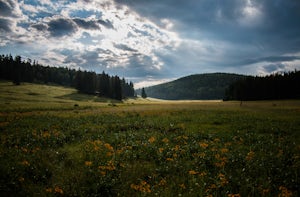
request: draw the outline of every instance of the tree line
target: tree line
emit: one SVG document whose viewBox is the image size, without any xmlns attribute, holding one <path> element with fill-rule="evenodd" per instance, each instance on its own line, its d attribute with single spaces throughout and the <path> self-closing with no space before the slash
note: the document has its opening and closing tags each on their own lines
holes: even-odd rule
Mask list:
<svg viewBox="0 0 300 197">
<path fill-rule="evenodd" d="M 290 99 L 300 99 L 300 71 L 291 71 L 293 72 L 278 73 L 262 77 L 257 76 L 255 77 L 251 76 L 247 76 L 233 83 L 226 89 L 225 96 L 224 100 L 242 100 L 240 101 L 249 100 L 255 100 Z"/>
<path fill-rule="evenodd" d="M 110 76 L 103 71 L 100 75 L 94 72 L 77 70 L 68 68 L 44 66 L 40 64 L 34 60 L 28 59 L 23 62 L 21 56 L 16 55 L 13 59 L 12 55 L 0 55 L 0 79 L 9 80 L 13 81 L 14 84 L 18 85 L 22 82 L 37 83 L 56 84 L 66 86 L 74 87 L 80 92 L 88 94 L 95 94 L 99 96 L 107 97 L 115 99 L 120 100 L 127 97 L 133 97 L 135 93 L 134 88 L 132 82 L 126 82 L 124 78 L 122 80 L 117 76 Z"/>
</svg>

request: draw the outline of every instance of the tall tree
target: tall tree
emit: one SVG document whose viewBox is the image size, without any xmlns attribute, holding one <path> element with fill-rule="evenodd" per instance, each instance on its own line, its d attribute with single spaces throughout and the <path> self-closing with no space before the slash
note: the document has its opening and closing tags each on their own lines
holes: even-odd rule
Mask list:
<svg viewBox="0 0 300 197">
<path fill-rule="evenodd" d="M 141 94 L 142 98 L 147 98 L 147 95 L 145 91 L 145 88 L 143 86 Z"/>
</svg>

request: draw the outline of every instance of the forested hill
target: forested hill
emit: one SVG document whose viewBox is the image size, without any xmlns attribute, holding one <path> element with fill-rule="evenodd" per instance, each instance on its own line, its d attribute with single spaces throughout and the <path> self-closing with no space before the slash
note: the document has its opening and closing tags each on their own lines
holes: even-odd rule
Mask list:
<svg viewBox="0 0 300 197">
<path fill-rule="evenodd" d="M 211 73 L 209 74 L 202 74 L 192 75 L 178 79 L 174 81 L 158 85 L 145 88 L 147 96 L 155 98 L 171 100 L 203 100 L 224 99 L 225 91 L 232 83 L 245 77 L 244 75 L 233 74 L 221 73 Z"/>
<path fill-rule="evenodd" d="M 10 55 L 0 55 L 0 79 L 9 80 L 13 81 L 14 84 L 18 85 L 23 82 L 38 83 L 51 83 L 66 86 L 75 87 L 79 92 L 89 94 L 96 94 L 100 96 L 107 97 L 119 100 L 123 98 L 130 97 L 134 96 L 134 90 L 132 82 L 126 82 L 124 78 L 122 80 L 117 76 L 110 76 L 105 73 L 98 74 L 94 72 L 88 71 L 82 71 L 68 68 L 44 66 L 34 61 L 33 62 L 29 59 L 23 61 L 19 55 L 14 58 Z"/>
</svg>

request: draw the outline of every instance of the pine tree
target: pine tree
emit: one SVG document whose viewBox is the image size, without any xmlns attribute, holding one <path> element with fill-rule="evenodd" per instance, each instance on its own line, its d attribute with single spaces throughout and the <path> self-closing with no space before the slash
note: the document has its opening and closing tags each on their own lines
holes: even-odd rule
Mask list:
<svg viewBox="0 0 300 197">
<path fill-rule="evenodd" d="M 144 88 L 142 88 L 142 90 L 141 94 L 142 98 L 147 98 L 147 95 Z"/>
</svg>

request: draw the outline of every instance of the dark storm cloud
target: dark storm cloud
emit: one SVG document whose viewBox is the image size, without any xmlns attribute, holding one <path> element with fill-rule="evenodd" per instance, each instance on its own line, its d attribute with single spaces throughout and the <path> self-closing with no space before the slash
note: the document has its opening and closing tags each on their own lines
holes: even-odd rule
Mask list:
<svg viewBox="0 0 300 197">
<path fill-rule="evenodd" d="M 0 16 L 14 16 L 14 9 L 15 5 L 13 1 L 9 0 L 0 0 Z"/>
<path fill-rule="evenodd" d="M 240 63 L 242 65 L 252 64 L 262 62 L 282 62 L 289 61 L 300 60 L 300 56 L 267 56 L 269 57 L 264 57 L 251 59 L 247 59 Z"/>
<path fill-rule="evenodd" d="M 99 18 L 98 23 L 109 29 L 113 29 L 114 28 L 111 22 L 107 20 L 105 20 L 105 21 L 100 19 Z"/>
<path fill-rule="evenodd" d="M 118 0 L 114 0 L 118 3 L 127 5 L 140 14 L 151 19 L 159 25 L 161 19 L 166 18 L 175 21 L 175 25 L 174 29 L 182 36 L 194 39 L 202 39 L 225 40 L 229 42 L 245 44 L 259 43 L 265 47 L 265 50 L 270 50 L 284 52 L 295 52 L 299 51 L 300 45 L 300 41 L 299 37 L 300 33 L 300 1 L 290 0 L 268 0 L 262 1 L 258 0 L 246 1 L 237 0 L 223 1 L 189 0 L 190 1 L 172 0 L 154 0 L 150 1 L 146 0 L 132 0 L 128 1 Z M 255 18 L 254 14 L 261 14 L 260 18 Z M 259 13 L 255 13 L 255 9 L 259 10 Z"/>
<path fill-rule="evenodd" d="M 1 18 L 0 19 L 0 32 L 11 32 L 11 27 L 10 29 L 11 25 L 11 21 L 7 19 Z"/>
<path fill-rule="evenodd" d="M 70 19 L 60 18 L 52 20 L 48 23 L 48 31 L 50 32 L 51 36 L 56 37 L 60 37 L 73 34 L 77 29 L 77 27 L 75 23 Z"/>
<path fill-rule="evenodd" d="M 92 20 L 88 21 L 83 19 L 77 18 L 73 19 L 73 21 L 80 27 L 86 29 L 90 29 L 95 30 L 100 29 L 100 28 L 97 22 Z"/>
<path fill-rule="evenodd" d="M 114 48 L 115 47 L 122 50 L 132 52 L 138 52 L 138 51 L 124 44 L 114 44 Z"/>
<path fill-rule="evenodd" d="M 264 66 L 263 67 L 264 71 L 268 73 L 271 73 L 281 71 L 285 69 L 285 65 L 281 63 L 277 63 L 275 64 L 271 64 Z"/>
<path fill-rule="evenodd" d="M 46 31 L 48 28 L 48 26 L 44 24 L 34 24 L 30 26 L 38 30 L 39 31 Z"/>
</svg>

